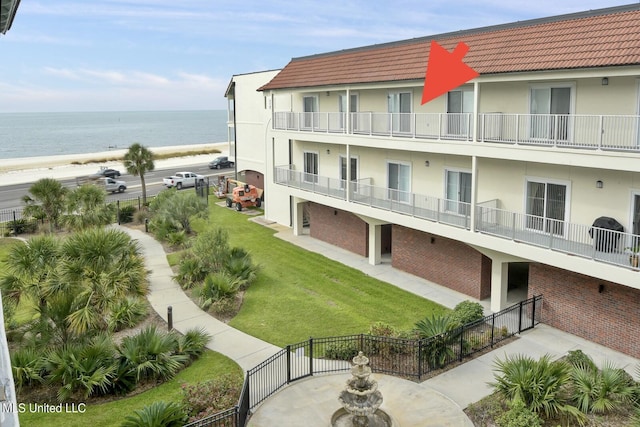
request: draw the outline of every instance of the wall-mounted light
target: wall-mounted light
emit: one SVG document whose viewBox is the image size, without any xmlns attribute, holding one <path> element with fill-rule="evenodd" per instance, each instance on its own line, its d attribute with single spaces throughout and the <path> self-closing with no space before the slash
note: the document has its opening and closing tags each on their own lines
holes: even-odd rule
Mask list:
<svg viewBox="0 0 640 427">
<path fill-rule="evenodd" d="M 603 77 L 601 81 L 601 83 L 604 87 L 605 86 L 609 84 L 609 80 L 608 77 Z"/>
<path fill-rule="evenodd" d="M 424 167 L 429 167 L 430 165 L 430 164 L 429 160 L 426 160 L 424 164 L 426 166 Z"/>
<path fill-rule="evenodd" d="M 326 91 L 326 96 L 330 96 L 330 92 L 328 91 Z"/>
<path fill-rule="evenodd" d="M 598 291 L 599 293 L 603 293 L 605 288 L 605 285 L 601 283 L 601 284 L 598 285 Z"/>
<path fill-rule="evenodd" d="M 327 155 L 331 154 L 330 153 L 330 149 L 327 149 L 326 152 Z"/>
<path fill-rule="evenodd" d="M 596 183 L 596 188 L 601 189 L 603 188 L 603 181 L 601 180 L 597 180 Z"/>
</svg>

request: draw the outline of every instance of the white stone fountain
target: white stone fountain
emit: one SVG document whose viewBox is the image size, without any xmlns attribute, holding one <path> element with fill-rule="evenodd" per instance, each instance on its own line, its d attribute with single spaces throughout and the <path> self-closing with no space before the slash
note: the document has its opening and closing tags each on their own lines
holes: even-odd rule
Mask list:
<svg viewBox="0 0 640 427">
<path fill-rule="evenodd" d="M 340 394 L 338 398 L 343 407 L 335 412 L 332 417 L 331 422 L 331 427 L 395 427 L 397 426 L 388 414 L 379 408 L 383 400 L 376 381 L 369 378 L 371 374 L 371 369 L 368 365 L 369 360 L 361 351 L 353 360 L 354 365 L 351 369 L 352 377 L 347 382 L 346 388 Z"/>
</svg>

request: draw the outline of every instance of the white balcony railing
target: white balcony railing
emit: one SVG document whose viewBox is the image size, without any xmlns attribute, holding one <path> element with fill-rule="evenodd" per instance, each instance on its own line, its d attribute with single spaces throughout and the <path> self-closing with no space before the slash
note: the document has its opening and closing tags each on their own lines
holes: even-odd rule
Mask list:
<svg viewBox="0 0 640 427">
<path fill-rule="evenodd" d="M 350 113 L 349 118 L 350 123 L 347 127 L 347 113 L 324 112 L 312 113 L 276 112 L 274 114 L 273 129 L 329 133 L 344 133 L 364 135 L 389 136 L 435 139 L 471 140 L 472 115 L 467 113 L 462 114 L 392 113 L 364 112 Z"/>
<path fill-rule="evenodd" d="M 586 115 L 554 115 L 508 114 L 493 113 L 479 115 L 479 141 L 484 142 L 495 142 L 517 144 L 539 145 L 606 150 L 629 150 L 640 151 L 640 116 Z"/>
<path fill-rule="evenodd" d="M 630 260 L 630 247 L 638 247 L 640 236 L 629 233 L 550 219 L 483 206 L 476 206 L 476 231 L 508 239 L 515 241 L 587 258 L 606 263 L 637 269 Z"/>
<path fill-rule="evenodd" d="M 486 234 L 556 251 L 574 255 L 605 263 L 638 270 L 638 266 L 631 263 L 629 247 L 639 247 L 640 236 L 629 233 L 616 231 L 497 209 L 497 199 L 476 204 L 475 231 Z M 454 201 L 406 191 L 373 186 L 369 177 L 350 183 L 348 199 L 345 189 L 345 180 L 337 179 L 296 171 L 293 165 L 275 167 L 275 183 L 355 203 L 444 224 L 459 228 L 470 230 L 470 216 L 471 204 L 464 202 Z"/>
<path fill-rule="evenodd" d="M 483 142 L 566 147 L 588 149 L 640 151 L 640 116 L 586 115 L 518 114 L 484 113 L 478 115 L 478 129 L 477 140 Z M 471 141 L 473 133 L 473 116 L 469 113 L 394 113 L 372 112 L 345 113 L 332 112 L 312 113 L 276 112 L 274 116 L 273 129 L 312 132 L 401 137 L 430 140 L 454 140 Z"/>
</svg>

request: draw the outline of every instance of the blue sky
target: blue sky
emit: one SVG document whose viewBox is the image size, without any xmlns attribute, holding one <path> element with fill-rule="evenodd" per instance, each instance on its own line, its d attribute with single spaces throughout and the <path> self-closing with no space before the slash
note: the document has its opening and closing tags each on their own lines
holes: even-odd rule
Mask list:
<svg viewBox="0 0 640 427">
<path fill-rule="evenodd" d="M 0 112 L 163 110 L 206 110 L 226 108 L 225 89 L 232 75 L 281 68 L 295 57 L 441 33 L 626 4 L 632 1 L 576 0 L 461 0 L 457 1 L 431 0 L 329 0 L 319 1 L 295 0 L 22 0 L 12 27 L 0 40 Z"/>
</svg>

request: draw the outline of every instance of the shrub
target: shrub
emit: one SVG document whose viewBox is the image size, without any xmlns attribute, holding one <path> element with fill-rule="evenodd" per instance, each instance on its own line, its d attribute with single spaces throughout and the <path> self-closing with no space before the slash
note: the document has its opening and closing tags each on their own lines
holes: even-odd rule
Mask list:
<svg viewBox="0 0 640 427">
<path fill-rule="evenodd" d="M 358 350 L 355 343 L 351 341 L 343 341 L 335 343 L 330 344 L 326 347 L 325 354 L 325 358 L 337 360 L 345 360 L 350 361 L 358 354 Z"/>
<path fill-rule="evenodd" d="M 188 237 L 184 230 L 180 230 L 178 231 L 173 231 L 168 233 L 165 238 L 166 242 L 173 247 L 183 247 L 187 246 L 188 242 Z"/>
<path fill-rule="evenodd" d="M 133 216 L 133 221 L 138 224 L 144 224 L 146 219 L 150 219 L 150 215 L 149 212 L 145 209 L 139 209 L 141 210 L 136 210 Z"/>
<path fill-rule="evenodd" d="M 178 337 L 176 351 L 179 354 L 186 354 L 192 358 L 196 358 L 202 354 L 211 338 L 211 336 L 202 328 L 194 328 L 187 331 L 185 334 Z"/>
<path fill-rule="evenodd" d="M 232 277 L 226 273 L 222 272 L 220 273 L 214 273 L 207 275 L 201 288 L 196 293 L 199 298 L 200 305 L 202 309 L 207 310 L 216 301 L 223 299 L 229 299 L 233 298 L 240 288 L 242 282 L 237 278 Z"/>
<path fill-rule="evenodd" d="M 182 406 L 174 402 L 156 401 L 140 410 L 136 410 L 133 415 L 129 415 L 125 417 L 125 421 L 120 425 L 123 427 L 149 427 L 153 426 L 174 427 L 180 427 L 184 425 L 187 420 L 187 416 Z"/>
<path fill-rule="evenodd" d="M 192 385 L 182 385 L 183 398 L 182 402 L 190 419 L 189 421 L 194 421 L 230 408 L 237 404 L 240 394 L 242 386 L 242 378 L 236 375 L 228 374 L 224 374 L 219 377 Z"/>
<path fill-rule="evenodd" d="M 571 375 L 572 379 L 573 390 L 572 394 L 577 407 L 584 413 L 605 413 L 620 409 L 624 407 L 633 400 L 635 391 L 635 384 L 625 371 L 617 368 L 610 362 L 606 362 L 601 370 L 593 369 L 587 362 L 580 362 L 573 367 Z"/>
<path fill-rule="evenodd" d="M 496 419 L 496 423 L 498 427 L 542 427 L 542 421 L 536 413 L 527 408 L 525 404 L 522 400 L 517 399 L 509 403 L 510 409 Z"/>
<path fill-rule="evenodd" d="M 484 310 L 481 304 L 477 302 L 467 300 L 461 302 L 455 306 L 451 315 L 453 321 L 458 322 L 460 326 L 479 320 L 484 318 Z"/>
<path fill-rule="evenodd" d="M 32 220 L 30 222 L 26 219 L 22 218 L 20 219 L 12 220 L 7 223 L 6 227 L 9 231 L 10 234 L 17 235 L 25 233 L 34 233 L 37 229 L 37 222 Z"/>
<path fill-rule="evenodd" d="M 161 332 L 154 326 L 149 326 L 133 336 L 125 337 L 122 342 L 118 350 L 123 363 L 126 363 L 130 371 L 134 372 L 137 380 L 146 379 L 168 379 L 173 377 L 186 363 L 190 361 L 190 357 L 186 355 L 176 353 L 177 347 L 177 340 L 175 335 L 167 333 Z"/>
<path fill-rule="evenodd" d="M 569 351 L 565 359 L 567 363 L 574 367 L 580 366 L 588 368 L 594 371 L 598 369 L 595 363 L 589 355 L 585 354 L 581 349 Z"/>
<path fill-rule="evenodd" d="M 19 391 L 25 386 L 29 386 L 37 382 L 43 382 L 42 374 L 43 360 L 41 353 L 34 348 L 30 347 L 24 347 L 11 352 L 10 355 L 13 375 L 15 384 Z"/>
<path fill-rule="evenodd" d="M 559 415 L 572 417 L 581 422 L 584 418 L 584 414 L 577 408 L 568 403 L 569 397 L 565 392 L 565 386 L 570 380 L 570 366 L 563 361 L 553 362 L 548 354 L 537 360 L 525 355 L 517 355 L 511 356 L 507 355 L 504 360 L 495 360 L 496 382 L 490 384 L 500 394 L 511 401 L 520 400 L 534 412 L 539 414 L 543 412 L 549 419 Z"/>
<path fill-rule="evenodd" d="M 207 274 L 206 270 L 200 259 L 190 254 L 189 254 L 182 257 L 178 267 L 178 273 L 174 278 L 179 285 L 184 289 L 189 289 L 203 281 Z"/>
<path fill-rule="evenodd" d="M 120 207 L 119 214 L 119 218 L 120 222 L 125 223 L 129 223 L 133 221 L 134 214 L 136 210 L 135 206 L 131 205 L 127 205 Z"/>
<path fill-rule="evenodd" d="M 450 315 L 433 315 L 435 316 L 425 318 L 415 324 L 415 329 L 419 337 L 424 340 L 423 348 L 424 352 L 423 354 L 429 363 L 430 367 L 438 369 L 444 366 L 448 360 L 454 357 L 454 352 L 450 346 L 456 342 L 460 334 L 457 322 L 452 319 Z"/>
<path fill-rule="evenodd" d="M 138 297 L 130 297 L 130 296 L 117 301 L 114 305 L 111 311 L 108 321 L 108 327 L 110 331 L 118 331 L 123 329 L 132 327 L 139 323 L 148 313 L 148 306 L 146 300 Z"/>
</svg>

